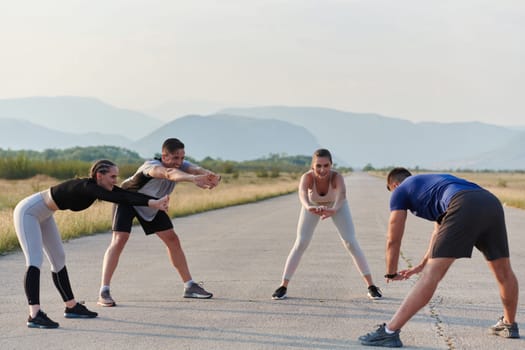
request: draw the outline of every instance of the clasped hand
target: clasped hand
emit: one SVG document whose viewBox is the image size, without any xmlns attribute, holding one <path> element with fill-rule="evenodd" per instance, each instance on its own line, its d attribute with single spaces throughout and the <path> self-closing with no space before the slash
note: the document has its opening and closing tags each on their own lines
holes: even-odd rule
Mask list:
<svg viewBox="0 0 525 350">
<path fill-rule="evenodd" d="M 150 207 L 167 212 L 169 208 L 169 196 L 167 195 L 164 196 L 158 199 L 150 201 L 151 203 Z"/>
<path fill-rule="evenodd" d="M 424 264 L 420 264 L 416 266 L 408 269 L 402 270 L 398 272 L 399 276 L 401 276 L 403 280 L 409 279 L 412 275 L 420 273 L 423 269 L 424 268 Z"/>
<path fill-rule="evenodd" d="M 207 174 L 197 175 L 196 174 L 194 182 L 198 187 L 206 189 L 211 189 L 217 186 L 221 180 L 221 176 L 217 174 L 211 173 Z"/>
<path fill-rule="evenodd" d="M 420 264 L 416 266 L 411 268 L 398 271 L 395 277 L 391 278 L 387 278 L 387 284 L 391 281 L 396 281 L 405 280 L 409 279 L 412 275 L 420 273 L 423 269 L 424 268 L 424 264 Z"/>
<path fill-rule="evenodd" d="M 316 215 L 319 215 L 323 220 L 335 214 L 335 210 L 326 206 L 310 206 L 308 209 L 309 212 Z"/>
</svg>

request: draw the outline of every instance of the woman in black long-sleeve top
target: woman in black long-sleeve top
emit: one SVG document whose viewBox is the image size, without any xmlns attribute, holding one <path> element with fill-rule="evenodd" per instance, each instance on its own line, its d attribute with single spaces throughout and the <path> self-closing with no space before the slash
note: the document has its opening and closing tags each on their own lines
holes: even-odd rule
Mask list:
<svg viewBox="0 0 525 350">
<path fill-rule="evenodd" d="M 118 174 L 118 167 L 112 162 L 108 160 L 99 160 L 92 165 L 90 172 L 90 177 L 68 180 L 42 192 L 36 193 L 20 201 L 14 211 L 14 225 L 20 244 L 25 256 L 27 269 L 25 275 L 24 287 L 28 301 L 30 314 L 26 325 L 31 328 L 57 328 L 59 324 L 51 320 L 40 308 L 40 269 L 42 264 L 44 251 L 50 263 L 53 281 L 66 306 L 64 314 L 65 318 L 94 318 L 98 314 L 87 309 L 84 305 L 77 303 L 73 295 L 65 263 L 65 254 L 60 234 L 54 219 L 53 215 L 56 210 L 65 210 L 80 211 L 86 209 L 94 203 L 97 199 L 112 202 L 140 206 L 147 206 L 161 210 L 167 210 L 168 204 L 168 196 L 159 199 L 138 193 L 128 192 L 116 186 Z"/>
</svg>

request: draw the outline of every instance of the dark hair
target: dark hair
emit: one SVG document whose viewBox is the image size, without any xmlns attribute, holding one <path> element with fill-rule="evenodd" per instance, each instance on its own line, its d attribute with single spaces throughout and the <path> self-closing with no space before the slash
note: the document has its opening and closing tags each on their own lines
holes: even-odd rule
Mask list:
<svg viewBox="0 0 525 350">
<path fill-rule="evenodd" d="M 313 155 L 313 158 L 320 157 L 324 157 L 329 159 L 330 163 L 333 163 L 332 158 L 332 156 L 329 150 L 322 148 L 316 150 Z M 312 162 L 313 164 L 313 160 L 312 158 Z"/>
<path fill-rule="evenodd" d="M 109 168 L 116 167 L 116 164 L 109 160 L 103 159 L 95 162 L 91 167 L 89 175 L 92 179 L 96 180 L 96 174 L 99 173 L 105 174 L 109 172 Z"/>
<path fill-rule="evenodd" d="M 387 176 L 387 185 L 393 182 L 398 182 L 400 183 L 408 177 L 413 175 L 405 168 L 401 167 L 397 167 L 390 170 L 390 171 Z"/>
<path fill-rule="evenodd" d="M 162 153 L 173 153 L 178 150 L 183 148 L 184 150 L 185 146 L 179 139 L 175 138 L 169 138 L 164 141 L 164 142 L 162 146 Z"/>
</svg>

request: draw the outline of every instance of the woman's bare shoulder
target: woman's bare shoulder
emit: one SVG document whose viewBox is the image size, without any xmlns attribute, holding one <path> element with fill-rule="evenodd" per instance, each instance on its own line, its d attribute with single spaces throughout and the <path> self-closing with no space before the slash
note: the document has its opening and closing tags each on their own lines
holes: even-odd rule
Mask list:
<svg viewBox="0 0 525 350">
<path fill-rule="evenodd" d="M 309 185 L 308 188 L 313 183 L 314 175 L 312 170 L 305 172 L 301 177 L 301 182 L 304 184 Z"/>
</svg>

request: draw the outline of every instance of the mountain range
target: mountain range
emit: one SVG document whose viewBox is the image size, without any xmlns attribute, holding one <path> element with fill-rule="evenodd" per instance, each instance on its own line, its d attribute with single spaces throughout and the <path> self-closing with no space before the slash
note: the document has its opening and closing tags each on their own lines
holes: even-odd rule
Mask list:
<svg viewBox="0 0 525 350">
<path fill-rule="evenodd" d="M 139 138 L 161 126 L 163 122 L 144 113 L 115 107 L 94 98 L 69 96 L 61 96 L 59 97 L 35 97 L 11 99 L 0 99 L 0 118 L 7 118 L 28 121 L 52 129 L 72 134 L 87 133 L 114 134 L 133 139 Z"/>
<path fill-rule="evenodd" d="M 320 147 L 316 140 L 315 136 L 303 127 L 280 120 L 267 120 L 224 114 L 218 114 L 207 116 L 191 115 L 175 119 L 167 124 L 129 146 L 140 154 L 153 154 L 160 151 L 160 145 L 163 139 L 176 136 L 185 143 L 187 153 L 197 160 L 207 157 L 238 161 L 255 159 L 272 154 L 304 155 L 305 150 L 312 150 Z"/>
<path fill-rule="evenodd" d="M 78 146 L 105 145 L 110 145 L 122 147 L 126 147 L 131 144 L 131 140 L 126 137 L 115 134 L 105 134 L 97 132 L 92 132 L 70 133 L 53 129 L 24 120 L 7 118 L 0 117 L 0 148 L 18 150 L 35 150 L 40 151 L 51 148 L 60 149 Z"/>
<path fill-rule="evenodd" d="M 361 114 L 334 110 L 325 108 L 276 106 L 276 107 L 242 108 L 225 109 L 219 112 L 258 118 L 271 118 L 284 120 L 303 126 L 315 135 L 319 143 L 328 148 L 344 154 L 343 158 L 347 163 L 355 165 L 371 164 L 380 166 L 401 165 L 412 167 L 424 167 L 436 169 L 451 168 L 488 169 L 525 169 L 525 131 L 476 122 L 460 123 L 415 123 L 402 119 L 386 117 L 376 114 Z"/>
<path fill-rule="evenodd" d="M 206 157 L 238 161 L 260 158 L 270 154 L 311 155 L 316 148 L 323 147 L 331 150 L 337 163 L 345 166 L 360 167 L 370 164 L 376 167 L 393 166 L 419 167 L 434 169 L 525 169 L 525 130 L 481 123 L 415 123 L 402 119 L 373 114 L 354 113 L 325 108 L 277 106 L 246 108 L 227 108 L 210 115 L 188 115 L 163 122 L 144 113 L 114 107 L 97 99 L 80 97 L 36 97 L 30 98 L 0 100 L 0 148 L 41 150 L 49 148 L 61 148 L 92 145 L 115 145 L 136 151 L 144 157 L 149 157 L 159 152 L 162 141 L 168 137 L 179 137 L 186 145 L 186 153 L 194 159 L 201 160 Z"/>
</svg>

